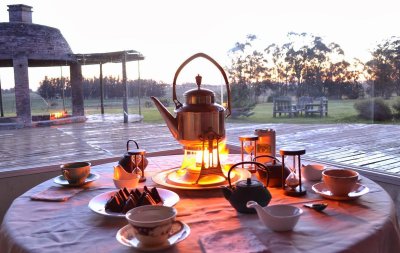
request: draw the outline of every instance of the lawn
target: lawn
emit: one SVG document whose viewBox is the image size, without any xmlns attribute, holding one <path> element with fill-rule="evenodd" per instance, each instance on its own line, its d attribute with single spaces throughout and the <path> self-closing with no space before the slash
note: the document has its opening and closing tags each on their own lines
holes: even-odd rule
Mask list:
<svg viewBox="0 0 400 253">
<path fill-rule="evenodd" d="M 281 123 L 296 123 L 294 124 L 313 123 L 374 123 L 374 122 L 361 119 L 357 117 L 357 113 L 353 106 L 357 100 L 329 100 L 328 109 L 328 116 L 322 118 L 318 116 L 310 117 L 306 117 L 302 116 L 291 118 L 284 116 L 272 118 L 272 103 L 262 103 L 257 105 L 254 111 L 254 114 L 249 117 L 237 118 L 238 119 L 229 118 L 227 122 Z M 31 93 L 31 103 L 32 115 L 46 115 L 50 113 L 63 110 L 63 99 L 45 100 L 36 93 Z M 159 123 L 163 122 L 160 114 L 154 106 L 148 108 L 144 107 L 145 101 L 150 101 L 150 99 L 141 99 L 141 114 L 144 115 L 144 122 L 151 123 Z M 15 101 L 14 94 L 3 94 L 3 104 L 5 116 L 16 116 L 15 107 Z M 105 114 L 122 114 L 122 99 L 107 99 L 105 102 Z M 96 114 L 100 114 L 100 100 L 96 99 L 88 99 L 84 101 L 86 115 Z M 128 110 L 129 114 L 139 114 L 139 108 L 137 99 L 129 99 L 128 104 Z M 71 103 L 70 99 L 65 99 L 65 109 L 71 114 Z M 399 124 L 399 120 L 384 123 Z M 171 106 L 167 108 L 172 112 L 174 107 Z M 387 102 L 390 104 L 396 99 L 392 99 Z"/>
</svg>

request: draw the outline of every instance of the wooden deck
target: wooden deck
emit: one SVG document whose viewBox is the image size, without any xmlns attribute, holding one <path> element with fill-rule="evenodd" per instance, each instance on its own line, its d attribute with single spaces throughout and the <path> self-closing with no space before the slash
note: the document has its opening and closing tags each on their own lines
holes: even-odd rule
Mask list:
<svg viewBox="0 0 400 253">
<path fill-rule="evenodd" d="M 179 144 L 174 140 L 165 124 L 123 123 L 122 119 L 96 116 L 90 116 L 87 122 L 47 127 L 40 127 L 0 131 L 0 173 L 60 164 L 67 162 L 79 160 L 87 160 L 91 161 L 122 156 L 126 150 L 126 140 L 131 139 L 138 141 L 140 147 L 145 149 L 149 152 L 153 152 L 180 148 Z M 400 178 L 400 147 L 399 143 L 400 126 L 396 125 L 335 124 L 227 124 L 227 131 L 228 143 L 239 145 L 238 136 L 252 133 L 257 128 L 274 128 L 277 135 L 277 148 L 289 145 L 297 145 L 305 147 L 307 154 L 303 157 L 311 160 L 322 161 L 335 165 L 347 166 L 361 169 L 379 174 Z"/>
</svg>

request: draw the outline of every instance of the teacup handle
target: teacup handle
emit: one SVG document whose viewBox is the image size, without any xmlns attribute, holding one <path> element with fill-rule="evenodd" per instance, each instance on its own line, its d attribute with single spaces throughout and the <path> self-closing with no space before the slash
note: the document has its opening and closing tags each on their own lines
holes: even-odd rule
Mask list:
<svg viewBox="0 0 400 253">
<path fill-rule="evenodd" d="M 172 225 L 173 227 L 175 223 L 176 224 L 179 224 L 180 228 L 176 231 L 173 231 L 173 232 L 169 234 L 169 238 L 170 238 L 181 232 L 183 230 L 184 226 L 182 222 L 178 220 L 175 220 Z"/>
<path fill-rule="evenodd" d="M 64 177 L 68 179 L 69 177 L 69 171 L 66 169 L 62 169 L 62 174 Z"/>
</svg>

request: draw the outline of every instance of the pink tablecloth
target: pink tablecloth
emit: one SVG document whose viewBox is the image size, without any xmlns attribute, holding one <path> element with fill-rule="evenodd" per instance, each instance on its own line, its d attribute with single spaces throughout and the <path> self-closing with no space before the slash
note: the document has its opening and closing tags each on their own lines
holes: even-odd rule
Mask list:
<svg viewBox="0 0 400 253">
<path fill-rule="evenodd" d="M 190 226 L 191 232 L 188 238 L 171 248 L 167 252 L 203 252 L 208 248 L 201 243 L 213 244 L 213 237 L 233 249 L 241 249 L 245 252 L 321 252 L 325 253 L 336 252 L 385 252 L 389 253 L 400 252 L 399 230 L 393 203 L 388 194 L 379 186 L 367 178 L 363 178 L 361 182 L 370 188 L 370 192 L 354 201 L 343 201 L 323 200 L 329 203 L 329 207 L 322 213 L 302 207 L 303 203 L 321 201 L 321 197 L 314 193 L 307 185 L 307 195 L 300 198 L 284 196 L 279 189 L 270 189 L 273 197 L 271 204 L 290 203 L 303 208 L 304 212 L 294 230 L 290 232 L 279 233 L 273 232 L 261 224 L 255 214 L 238 214 L 223 197 L 220 190 L 194 191 L 173 190 L 182 198 L 176 206 L 178 213 L 178 218 Z M 114 164 L 105 164 L 91 168 L 101 175 L 100 179 L 90 184 L 83 190 L 64 202 L 32 201 L 29 196 L 55 185 L 52 180 L 40 184 L 15 200 L 5 216 L 0 232 L 0 252 L 44 252 L 135 252 L 132 248 L 121 245 L 115 238 L 117 231 L 128 223 L 124 219 L 105 217 L 88 209 L 88 202 L 98 194 L 115 189 L 111 179 Z M 181 161 L 181 156 L 150 158 L 149 166 L 146 170 L 148 185 L 154 185 L 150 178 L 151 173 L 179 165 Z M 244 237 L 252 238 L 253 248 L 243 248 Z"/>
</svg>

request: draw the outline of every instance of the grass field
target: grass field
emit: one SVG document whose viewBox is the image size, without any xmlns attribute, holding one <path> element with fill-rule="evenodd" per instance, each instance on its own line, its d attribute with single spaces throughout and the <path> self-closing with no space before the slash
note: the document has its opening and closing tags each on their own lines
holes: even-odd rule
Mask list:
<svg viewBox="0 0 400 253">
<path fill-rule="evenodd" d="M 377 123 L 370 121 L 364 120 L 357 117 L 357 113 L 353 106 L 357 100 L 329 100 L 328 111 L 328 116 L 322 118 L 318 116 L 310 117 L 306 117 L 302 116 L 291 118 L 284 116 L 272 118 L 272 103 L 264 103 L 256 105 L 253 116 L 235 119 L 229 118 L 227 122 L 234 122 L 275 123 L 293 123 L 297 124 L 310 123 Z M 50 113 L 63 110 L 63 99 L 45 100 L 36 93 L 31 93 L 31 103 L 32 115 L 46 115 Z M 145 108 L 144 105 L 145 101 L 151 101 L 148 99 L 141 99 L 141 114 L 144 115 L 144 122 L 151 123 L 160 123 L 164 121 L 155 107 Z M 14 94 L 3 94 L 3 105 L 5 116 L 16 116 L 15 107 L 15 101 Z M 105 114 L 122 114 L 122 99 L 109 99 L 105 101 Z M 85 106 L 85 115 L 100 114 L 100 100 L 94 99 L 84 100 Z M 129 99 L 128 104 L 128 110 L 129 114 L 139 114 L 139 108 L 137 99 Z M 71 100 L 65 99 L 65 109 L 70 113 L 72 112 L 71 107 Z M 400 120 L 385 122 L 387 124 L 400 124 Z M 174 107 L 170 106 L 169 109 L 172 113 Z M 387 102 L 391 103 L 396 99 L 392 99 Z"/>
</svg>

